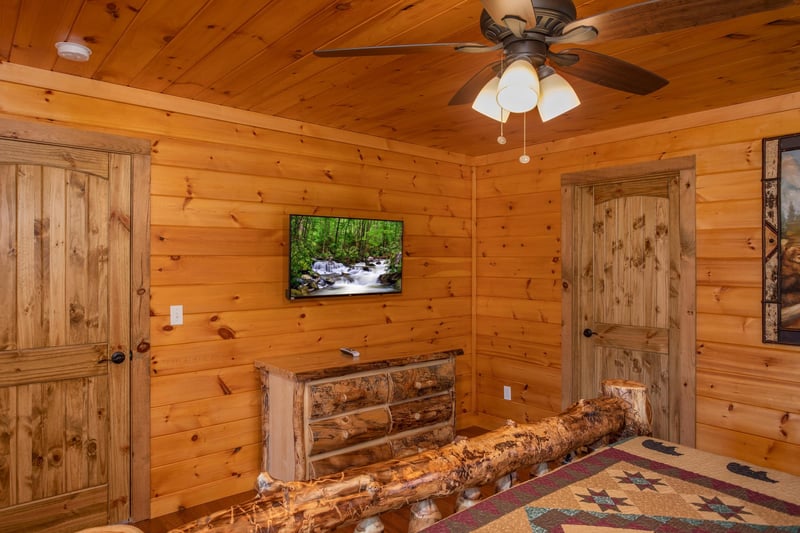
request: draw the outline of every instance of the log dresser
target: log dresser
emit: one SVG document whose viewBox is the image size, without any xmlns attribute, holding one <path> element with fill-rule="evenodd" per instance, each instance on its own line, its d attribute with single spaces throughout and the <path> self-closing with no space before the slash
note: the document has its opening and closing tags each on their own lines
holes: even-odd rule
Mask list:
<svg viewBox="0 0 800 533">
<path fill-rule="evenodd" d="M 428 344 L 407 344 L 399 346 L 360 348 L 361 355 L 355 358 L 340 354 L 338 350 L 276 357 L 254 363 L 261 376 L 263 444 L 262 468 L 275 478 L 285 480 L 303 480 L 418 452 L 452 442 L 455 434 L 455 357 L 464 353 L 462 349 L 439 349 Z"/>
</svg>

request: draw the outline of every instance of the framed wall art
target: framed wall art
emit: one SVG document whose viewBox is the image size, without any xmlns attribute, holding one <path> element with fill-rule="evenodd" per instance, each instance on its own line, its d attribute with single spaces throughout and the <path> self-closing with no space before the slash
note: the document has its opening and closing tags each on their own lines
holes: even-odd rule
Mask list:
<svg viewBox="0 0 800 533">
<path fill-rule="evenodd" d="M 763 139 L 762 196 L 763 215 L 762 236 L 763 264 L 763 342 L 800 345 L 800 134 Z"/>
</svg>

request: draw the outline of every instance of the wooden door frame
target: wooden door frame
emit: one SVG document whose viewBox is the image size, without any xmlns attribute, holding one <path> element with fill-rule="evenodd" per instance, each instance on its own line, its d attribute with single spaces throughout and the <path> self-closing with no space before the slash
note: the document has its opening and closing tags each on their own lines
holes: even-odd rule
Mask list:
<svg viewBox="0 0 800 533">
<path fill-rule="evenodd" d="M 78 130 L 60 126 L 0 118 L 0 138 L 95 150 L 106 152 L 128 154 L 132 156 L 131 197 L 131 248 L 130 252 L 131 306 L 130 336 L 131 364 L 130 420 L 131 426 L 130 519 L 135 522 L 150 517 L 150 320 L 149 316 L 150 300 L 150 142 L 145 139 L 137 139 L 102 133 Z"/>
<path fill-rule="evenodd" d="M 579 295 L 572 289 L 577 278 L 576 268 L 574 208 L 576 188 L 601 183 L 610 183 L 652 177 L 678 177 L 680 189 L 678 195 L 680 217 L 678 223 L 681 248 L 677 257 L 672 257 L 670 268 L 680 276 L 678 283 L 679 291 L 677 315 L 680 334 L 680 347 L 677 367 L 671 366 L 669 371 L 678 373 L 683 390 L 680 395 L 670 395 L 684 399 L 679 405 L 671 405 L 671 412 L 678 412 L 679 420 L 678 425 L 681 444 L 695 446 L 696 364 L 696 251 L 695 238 L 696 216 L 695 206 L 696 202 L 695 191 L 696 166 L 694 155 L 670 159 L 568 173 L 561 175 L 561 208 L 562 276 L 562 407 L 566 406 L 573 401 L 573 389 L 574 375 L 573 354 L 579 332 L 573 327 L 579 323 L 577 299 Z"/>
</svg>

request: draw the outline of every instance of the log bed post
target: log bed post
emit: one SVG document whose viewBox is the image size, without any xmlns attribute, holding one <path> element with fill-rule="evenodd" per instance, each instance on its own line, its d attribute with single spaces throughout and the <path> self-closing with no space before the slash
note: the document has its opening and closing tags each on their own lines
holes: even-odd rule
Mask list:
<svg viewBox="0 0 800 533">
<path fill-rule="evenodd" d="M 173 533 L 203 532 L 226 533 L 279 533 L 315 531 L 330 531 L 341 525 L 360 522 L 359 530 L 380 531 L 381 521 L 368 519 L 415 502 L 421 522 L 427 524 L 425 517 L 439 513 L 429 500 L 484 485 L 519 469 L 559 459 L 575 449 L 591 445 L 604 438 L 650 433 L 645 389 L 641 384 L 617 380 L 602 387 L 611 396 L 578 401 L 559 415 L 530 424 L 519 425 L 511 422 L 506 426 L 470 439 L 459 440 L 437 449 L 424 451 L 412 456 L 394 459 L 306 481 L 281 482 L 273 479 L 265 472 L 259 475 L 257 486 L 258 495 L 253 499 L 175 529 Z"/>
<path fill-rule="evenodd" d="M 614 379 L 601 382 L 601 392 L 604 397 L 616 397 L 625 400 L 630 406 L 625 412 L 625 428 L 623 436 L 644 435 L 651 435 L 651 428 L 652 414 L 646 388 L 643 384 L 628 380 Z"/>
</svg>

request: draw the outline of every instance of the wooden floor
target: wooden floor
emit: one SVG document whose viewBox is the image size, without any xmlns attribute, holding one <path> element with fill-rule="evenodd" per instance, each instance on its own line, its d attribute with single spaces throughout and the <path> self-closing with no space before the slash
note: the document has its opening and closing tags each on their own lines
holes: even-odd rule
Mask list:
<svg viewBox="0 0 800 533">
<path fill-rule="evenodd" d="M 215 512 L 249 500 L 255 496 L 255 491 L 249 491 L 242 494 L 228 497 L 167 515 L 133 524 L 145 533 L 165 533 L 186 523 L 208 515 Z M 385 528 L 385 533 L 407 533 L 410 512 L 409 508 L 405 507 L 396 511 L 385 513 L 381 515 Z M 453 512 L 455 505 L 455 495 L 445 498 L 437 499 L 436 502 L 443 516 L 447 516 Z M 487 431 L 481 428 L 472 427 L 459 430 L 458 434 L 470 437 L 478 435 Z M 336 529 L 336 533 L 349 533 L 354 530 L 354 524 Z M 483 487 L 484 496 L 492 492 L 492 487 Z"/>
</svg>

